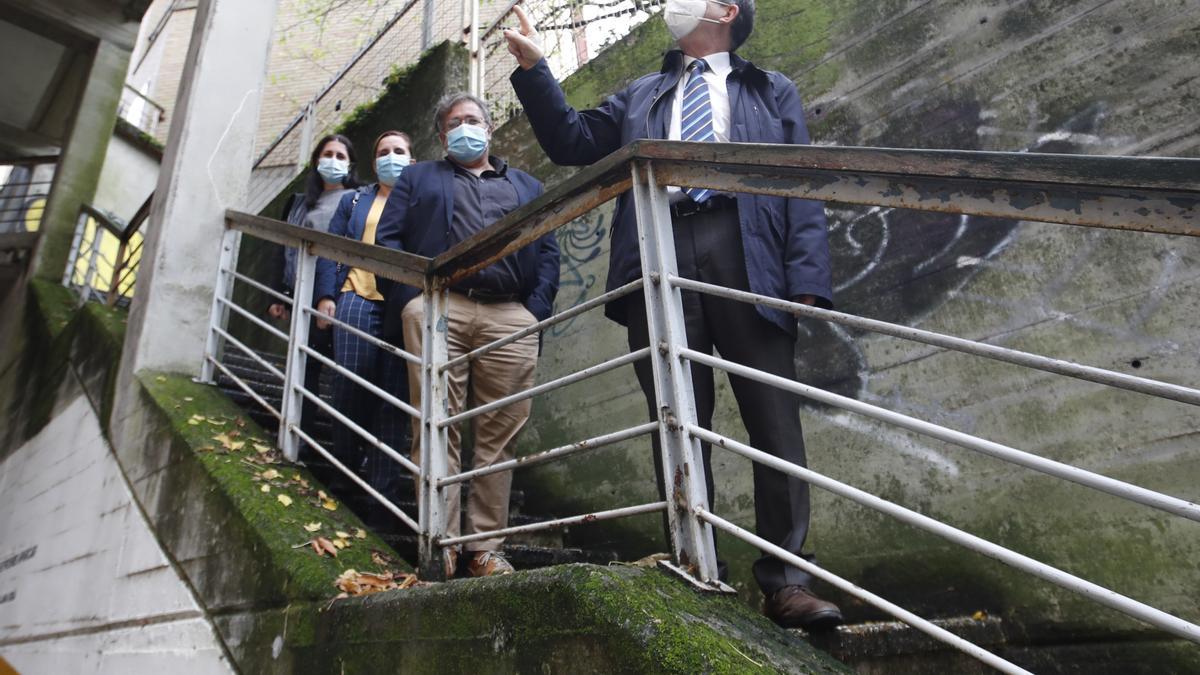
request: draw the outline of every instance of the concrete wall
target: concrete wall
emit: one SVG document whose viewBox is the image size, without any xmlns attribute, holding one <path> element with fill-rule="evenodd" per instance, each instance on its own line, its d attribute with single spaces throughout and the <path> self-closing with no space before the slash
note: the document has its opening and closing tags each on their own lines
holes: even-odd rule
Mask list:
<svg viewBox="0 0 1200 675">
<path fill-rule="evenodd" d="M 1017 2 L 761 0 L 757 31 L 741 53 L 794 79 L 805 101 L 814 142 L 821 144 L 1106 154 L 1200 156 L 1194 104 L 1200 89 L 1200 5 L 1183 0 L 1157 2 L 1062 0 Z M 1200 380 L 1195 319 L 1199 314 L 1200 242 L 1184 238 L 828 204 L 838 307 L 844 311 L 1194 386 Z M 1200 537 L 1191 523 L 834 410 L 809 405 L 802 411 L 812 468 L 1184 616 L 1200 618 L 1191 590 L 1200 585 Z M 1184 498 L 1198 497 L 1200 418 L 1192 408 L 890 339 L 805 322 L 796 358 L 801 381 Z M 913 608 L 935 614 L 985 610 L 1039 630 L 1110 633 L 1138 625 L 820 491 L 816 493 L 811 547 L 827 567 Z M 532 508 L 566 514 L 654 499 L 648 442 L 624 446 L 517 475 Z M 520 452 L 550 447 L 640 422 L 646 413 L 631 369 L 539 398 Z M 668 41 L 661 19 L 653 19 L 570 79 L 565 87 L 575 106 L 592 105 L 636 76 L 656 69 Z M 563 261 L 559 311 L 598 294 L 604 286 L 612 206 L 602 208 L 559 232 Z M 624 332 L 595 312 L 558 326 L 546 337 L 538 378 L 543 381 L 625 351 Z M 717 453 L 718 513 L 752 526 L 753 500 L 748 463 Z M 496 133 L 509 162 L 553 182 L 573 171 L 550 166 L 521 118 Z M 574 532 L 580 540 L 624 542 L 634 552 L 661 549 L 656 518 Z M 721 549 L 745 598 L 755 601 L 748 548 L 725 541 Z M 745 440 L 728 384 L 718 377 L 717 431 Z M 852 615 L 870 613 L 846 601 Z"/>
<path fill-rule="evenodd" d="M 157 182 L 161 158 L 138 143 L 119 133 L 114 135 L 107 147 L 103 166 L 92 205 L 115 214 L 124 222 L 128 222 L 153 191 Z"/>
</svg>

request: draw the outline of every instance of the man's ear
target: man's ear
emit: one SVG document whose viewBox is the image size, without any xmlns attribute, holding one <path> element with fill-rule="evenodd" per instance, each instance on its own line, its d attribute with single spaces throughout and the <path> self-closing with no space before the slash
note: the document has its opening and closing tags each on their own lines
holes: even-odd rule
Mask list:
<svg viewBox="0 0 1200 675">
<path fill-rule="evenodd" d="M 726 13 L 720 20 L 725 23 L 732 23 L 736 18 L 740 12 L 740 8 L 737 4 L 731 3 L 725 6 L 726 10 Z"/>
</svg>

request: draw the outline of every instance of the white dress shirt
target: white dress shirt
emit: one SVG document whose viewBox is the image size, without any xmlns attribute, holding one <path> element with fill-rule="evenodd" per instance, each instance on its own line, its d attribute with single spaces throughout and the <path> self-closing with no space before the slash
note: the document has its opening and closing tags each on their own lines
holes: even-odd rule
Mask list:
<svg viewBox="0 0 1200 675">
<path fill-rule="evenodd" d="M 718 52 L 703 57 L 707 65 L 702 75 L 708 86 L 714 135 L 713 142 L 729 142 L 730 104 L 726 81 L 731 69 L 729 52 Z M 687 68 L 698 59 L 684 54 L 684 68 L 683 75 L 675 88 L 667 137 L 670 140 L 681 140 L 681 122 L 682 104 L 687 83 L 692 75 Z M 674 202 L 686 198 L 679 187 L 668 185 L 669 201 Z"/>
</svg>

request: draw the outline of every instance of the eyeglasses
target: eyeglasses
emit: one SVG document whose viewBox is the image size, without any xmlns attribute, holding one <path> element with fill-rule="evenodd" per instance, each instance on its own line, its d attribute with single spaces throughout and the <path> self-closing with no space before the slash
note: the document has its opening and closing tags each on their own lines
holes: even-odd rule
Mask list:
<svg viewBox="0 0 1200 675">
<path fill-rule="evenodd" d="M 445 123 L 445 131 L 449 131 L 455 129 L 464 124 L 467 124 L 486 128 L 488 125 L 486 121 L 475 115 L 467 115 L 467 116 L 448 118 Z"/>
</svg>

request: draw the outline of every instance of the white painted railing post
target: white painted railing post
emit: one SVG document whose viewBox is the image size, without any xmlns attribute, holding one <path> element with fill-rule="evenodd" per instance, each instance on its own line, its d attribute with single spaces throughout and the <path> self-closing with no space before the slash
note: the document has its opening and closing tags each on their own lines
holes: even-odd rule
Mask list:
<svg viewBox="0 0 1200 675">
<path fill-rule="evenodd" d="M 719 586 L 718 573 L 712 527 L 697 516 L 697 509 L 708 510 L 704 471 L 699 442 L 688 434 L 689 426 L 698 424 L 689 363 L 680 357 L 680 351 L 688 346 L 680 291 L 669 283 L 669 277 L 678 274 L 670 209 L 665 188 L 657 184 L 650 163 L 635 162 L 632 168 L 633 190 L 637 215 L 639 244 L 644 283 L 650 351 L 658 408 L 664 486 L 674 562 L 678 569 L 706 585 Z"/>
<path fill-rule="evenodd" d="M 294 292 L 292 298 L 291 328 L 289 334 L 288 350 L 281 412 L 283 419 L 279 429 L 278 443 L 287 459 L 294 462 L 298 457 L 301 440 L 294 430 L 300 429 L 305 399 L 300 390 L 304 387 L 307 357 L 302 348 L 309 345 L 309 330 L 312 319 L 306 308 L 311 308 L 315 273 L 316 257 L 309 252 L 307 245 L 301 245 L 297 251 Z M 319 390 L 310 392 L 314 396 L 319 396 Z"/>
<path fill-rule="evenodd" d="M 448 472 L 448 428 L 441 425 L 449 415 L 448 379 L 444 367 L 447 361 L 448 293 L 434 278 L 427 278 L 424 294 L 424 320 L 421 357 L 421 392 L 419 504 L 419 559 L 421 578 L 431 580 L 444 580 L 443 554 L 438 542 L 447 532 L 445 496 L 448 489 L 437 484 Z"/>
<path fill-rule="evenodd" d="M 229 310 L 220 300 L 232 301 L 234 282 L 233 273 L 236 269 L 241 237 L 241 232 L 227 227 L 222 235 L 218 266 L 210 314 L 210 323 L 207 331 L 204 357 L 198 381 L 211 384 L 215 384 L 215 366 L 213 362 L 221 360 L 223 353 L 223 341 L 217 331 L 227 329 Z"/>
</svg>

